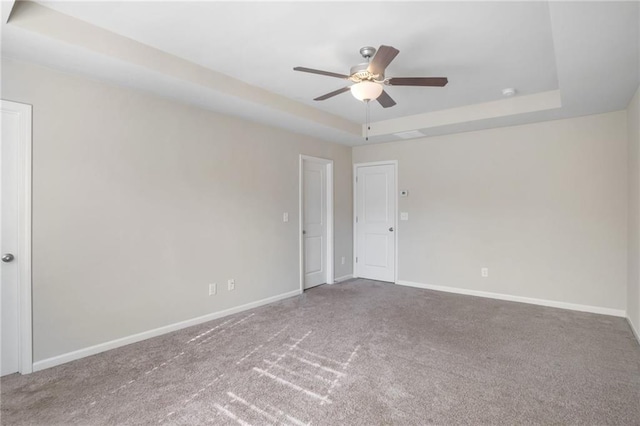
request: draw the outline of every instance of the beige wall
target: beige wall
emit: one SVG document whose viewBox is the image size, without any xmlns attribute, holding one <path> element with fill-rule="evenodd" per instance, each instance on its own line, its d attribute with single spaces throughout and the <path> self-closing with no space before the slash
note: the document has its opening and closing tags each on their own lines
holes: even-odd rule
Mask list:
<svg viewBox="0 0 640 426">
<path fill-rule="evenodd" d="M 145 94 L 6 59 L 2 63 L 2 98 L 33 105 L 33 304 L 35 361 L 298 289 L 298 154 L 333 158 L 335 173 L 335 277 L 351 274 L 352 214 L 351 149 L 222 115 Z M 352 162 L 399 160 L 399 189 L 409 189 L 410 197 L 400 199 L 400 211 L 410 212 L 409 222 L 399 222 L 399 280 L 626 310 L 638 331 L 640 323 L 640 292 L 638 276 L 638 204 L 640 181 L 638 166 L 638 92 L 627 111 L 566 120 L 355 148 Z M 206 296 L 209 282 L 218 282 L 218 296 Z M 223 290 L 227 278 L 236 278 L 235 292 Z M 490 267 L 489 279 L 480 278 L 480 267 Z M 288 224 L 280 220 L 285 210 L 291 215 Z"/>
<path fill-rule="evenodd" d="M 399 197 L 399 212 L 409 212 L 409 222 L 399 222 L 399 280 L 431 285 L 488 292 L 619 310 L 626 310 L 627 260 L 627 157 L 626 113 L 622 111 L 600 115 L 354 148 L 353 163 L 387 160 L 398 160 L 398 188 L 409 191 L 409 197 Z M 489 267 L 489 278 L 480 278 L 480 267 Z"/>
<path fill-rule="evenodd" d="M 298 289 L 298 165 L 300 153 L 333 159 L 335 172 L 335 277 L 351 274 L 352 232 L 351 149 L 155 97 L 145 94 L 6 59 L 2 65 L 2 98 L 33 105 L 33 332 L 35 361 Z M 218 296 L 208 297 L 208 283 L 218 282 Z M 236 279 L 236 291 L 226 292 L 226 279 Z M 290 212 L 290 222 L 282 223 L 282 212 Z M 347 261 L 343 266 L 339 260 L 343 255 Z"/>
<path fill-rule="evenodd" d="M 627 311 L 629 318 L 636 332 L 640 337 L 640 87 L 639 87 L 627 110 L 628 137 L 629 143 L 629 256 L 628 299 Z"/>
</svg>

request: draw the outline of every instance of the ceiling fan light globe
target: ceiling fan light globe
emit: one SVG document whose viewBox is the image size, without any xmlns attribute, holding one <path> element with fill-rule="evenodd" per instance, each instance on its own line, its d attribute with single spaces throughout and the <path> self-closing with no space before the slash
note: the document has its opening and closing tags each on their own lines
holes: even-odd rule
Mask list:
<svg viewBox="0 0 640 426">
<path fill-rule="evenodd" d="M 364 81 L 359 83 L 352 85 L 350 89 L 353 96 L 357 99 L 361 101 L 369 101 L 377 99 L 381 95 L 383 88 L 381 84 L 373 82 L 368 81 Z"/>
</svg>

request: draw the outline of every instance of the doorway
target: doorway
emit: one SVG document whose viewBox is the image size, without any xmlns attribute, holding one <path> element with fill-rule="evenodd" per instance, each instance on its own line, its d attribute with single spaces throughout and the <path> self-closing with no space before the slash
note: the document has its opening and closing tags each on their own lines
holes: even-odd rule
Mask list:
<svg viewBox="0 0 640 426">
<path fill-rule="evenodd" d="M 397 282 L 396 266 L 397 262 L 397 220 L 396 216 L 397 206 L 397 161 L 362 163 L 354 165 L 355 184 L 354 189 L 355 211 L 354 226 L 354 276 L 380 281 Z"/>
<path fill-rule="evenodd" d="M 333 160 L 300 155 L 300 197 L 299 227 L 300 241 L 300 283 L 302 291 L 326 283 L 333 283 Z"/>
<path fill-rule="evenodd" d="M 32 372 L 32 348 L 31 293 L 31 140 L 32 119 L 31 106 L 10 101 L 0 100 L 2 130 L 0 149 L 0 221 L 1 225 L 0 232 L 0 271 L 2 284 L 0 289 L 1 315 L 0 369 L 3 376 L 17 372 L 24 374 Z"/>
</svg>

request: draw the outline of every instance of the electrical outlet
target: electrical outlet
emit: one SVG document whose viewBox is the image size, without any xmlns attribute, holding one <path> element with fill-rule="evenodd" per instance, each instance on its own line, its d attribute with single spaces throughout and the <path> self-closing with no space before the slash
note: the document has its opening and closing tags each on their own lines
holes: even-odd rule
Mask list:
<svg viewBox="0 0 640 426">
<path fill-rule="evenodd" d="M 216 283 L 212 283 L 210 284 L 209 285 L 209 296 L 215 295 L 217 292 L 217 285 Z"/>
<path fill-rule="evenodd" d="M 488 272 L 488 268 L 484 267 L 482 268 L 481 269 L 481 275 L 483 278 L 487 278 L 489 274 Z"/>
<path fill-rule="evenodd" d="M 288 222 L 289 220 L 289 214 L 288 212 L 284 212 L 283 215 L 283 222 Z"/>
<path fill-rule="evenodd" d="M 341 258 L 341 264 L 344 265 L 345 265 L 346 260 L 344 256 L 342 257 Z"/>
<path fill-rule="evenodd" d="M 229 279 L 228 282 L 228 291 L 233 291 L 235 288 L 235 279 Z"/>
</svg>

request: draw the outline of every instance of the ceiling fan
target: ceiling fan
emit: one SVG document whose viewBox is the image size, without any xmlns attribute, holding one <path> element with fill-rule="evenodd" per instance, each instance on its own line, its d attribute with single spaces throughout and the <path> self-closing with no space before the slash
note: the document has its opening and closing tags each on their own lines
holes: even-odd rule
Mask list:
<svg viewBox="0 0 640 426">
<path fill-rule="evenodd" d="M 382 85 L 395 86 L 420 86 L 443 87 L 448 83 L 448 79 L 444 77 L 385 77 L 385 69 L 397 55 L 400 51 L 393 47 L 381 45 L 377 51 L 374 47 L 366 46 L 360 49 L 360 54 L 368 61 L 351 67 L 349 75 L 342 74 L 308 68 L 295 66 L 294 71 L 313 73 L 347 80 L 356 83 L 318 97 L 313 100 L 318 101 L 325 100 L 350 90 L 354 97 L 362 101 L 377 100 L 384 108 L 393 107 L 396 103 L 384 90 Z"/>
</svg>

